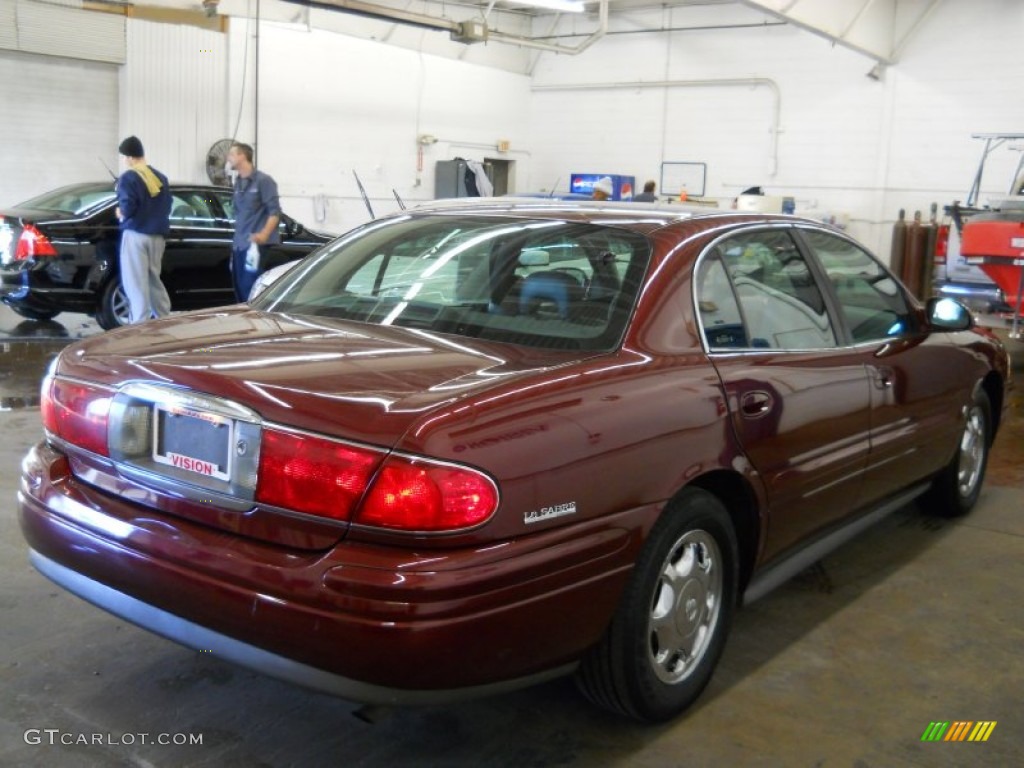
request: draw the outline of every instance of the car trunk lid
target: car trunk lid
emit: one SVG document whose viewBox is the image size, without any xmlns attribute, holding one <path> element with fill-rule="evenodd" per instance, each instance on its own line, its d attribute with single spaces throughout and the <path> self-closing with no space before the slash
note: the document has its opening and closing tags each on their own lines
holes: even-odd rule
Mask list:
<svg viewBox="0 0 1024 768">
<path fill-rule="evenodd" d="M 230 433 L 231 424 L 257 423 L 264 429 L 304 432 L 373 453 L 381 461 L 413 425 L 445 405 L 558 362 L 566 354 L 501 348 L 519 359 L 498 356 L 493 345 L 472 344 L 409 330 L 262 313 L 243 309 L 192 313 L 145 325 L 126 328 L 80 342 L 61 357 L 57 375 L 122 389 L 111 409 L 111 419 L 126 419 L 131 408 L 141 408 L 156 426 L 143 451 L 126 461 L 112 450 L 120 478 L 109 481 L 111 492 L 124 493 L 118 483 L 134 483 L 157 491 L 149 502 L 169 513 L 198 520 L 238 534 L 312 550 L 329 546 L 344 536 L 348 520 L 309 519 L 283 510 L 260 508 L 239 478 L 255 469 L 255 463 L 230 473 L 225 456 L 236 447 L 225 443 L 216 448 L 218 429 L 235 441 L 258 441 L 258 433 L 248 428 Z M 187 426 L 172 434 L 170 424 L 176 418 Z M 172 443 L 160 443 L 159 429 L 165 429 Z"/>
</svg>

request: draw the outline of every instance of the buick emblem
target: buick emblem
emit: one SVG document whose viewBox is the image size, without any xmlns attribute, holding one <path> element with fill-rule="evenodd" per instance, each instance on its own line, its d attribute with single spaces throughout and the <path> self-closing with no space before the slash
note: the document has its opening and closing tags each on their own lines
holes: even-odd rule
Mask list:
<svg viewBox="0 0 1024 768">
<path fill-rule="evenodd" d="M 246 440 L 239 440 L 236 444 L 236 452 L 238 456 L 245 456 L 248 450 L 248 444 Z"/>
</svg>

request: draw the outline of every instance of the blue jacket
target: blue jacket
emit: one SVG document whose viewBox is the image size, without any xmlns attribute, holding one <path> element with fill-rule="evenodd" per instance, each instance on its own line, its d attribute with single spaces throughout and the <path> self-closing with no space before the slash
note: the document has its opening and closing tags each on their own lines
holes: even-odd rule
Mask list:
<svg viewBox="0 0 1024 768">
<path fill-rule="evenodd" d="M 162 185 L 156 196 L 151 195 L 144 180 L 135 170 L 129 169 L 120 176 L 117 183 L 118 204 L 122 218 L 120 226 L 122 230 L 131 230 L 142 234 L 157 235 L 166 235 L 170 230 L 169 221 L 172 202 L 167 177 L 154 168 L 150 169 Z"/>
</svg>

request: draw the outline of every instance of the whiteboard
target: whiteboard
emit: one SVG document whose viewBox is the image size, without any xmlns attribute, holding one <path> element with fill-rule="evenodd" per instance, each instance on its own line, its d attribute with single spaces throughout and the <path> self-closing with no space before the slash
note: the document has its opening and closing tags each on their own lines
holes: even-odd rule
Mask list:
<svg viewBox="0 0 1024 768">
<path fill-rule="evenodd" d="M 685 184 L 689 196 L 702 197 L 705 193 L 706 176 L 707 164 L 702 162 L 662 162 L 661 169 L 661 195 L 677 196 Z"/>
</svg>

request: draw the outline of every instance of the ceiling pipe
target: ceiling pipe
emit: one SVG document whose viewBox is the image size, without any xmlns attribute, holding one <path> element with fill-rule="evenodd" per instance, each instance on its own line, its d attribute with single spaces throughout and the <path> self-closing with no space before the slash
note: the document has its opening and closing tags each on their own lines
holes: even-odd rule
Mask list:
<svg viewBox="0 0 1024 768">
<path fill-rule="evenodd" d="M 454 36 L 460 35 L 464 25 L 459 22 L 374 4 L 360 0 L 285 0 L 285 1 L 312 7 L 349 13 L 366 17 L 409 25 L 436 31 L 448 32 Z M 584 51 L 604 36 L 608 30 L 608 0 L 600 0 L 598 7 L 598 28 L 577 45 L 572 46 L 546 42 L 520 36 L 507 34 L 487 29 L 485 39 L 492 41 L 550 52 L 563 54 L 576 55 Z"/>
<path fill-rule="evenodd" d="M 460 24 L 454 21 L 398 9 L 377 5 L 359 0 L 285 0 L 285 1 L 307 6 L 350 13 L 379 20 L 390 21 L 431 30 L 456 33 L 460 30 Z"/>
<path fill-rule="evenodd" d="M 672 80 L 623 82 L 547 85 L 535 85 L 530 89 L 534 91 L 569 91 L 615 89 L 660 88 L 735 87 L 766 87 L 771 91 L 774 101 L 771 131 L 771 155 L 768 175 L 774 177 L 778 171 L 779 136 L 781 120 L 781 92 L 777 83 L 770 78 L 753 77 L 749 78 L 737 78 L 690 80 Z"/>
</svg>

